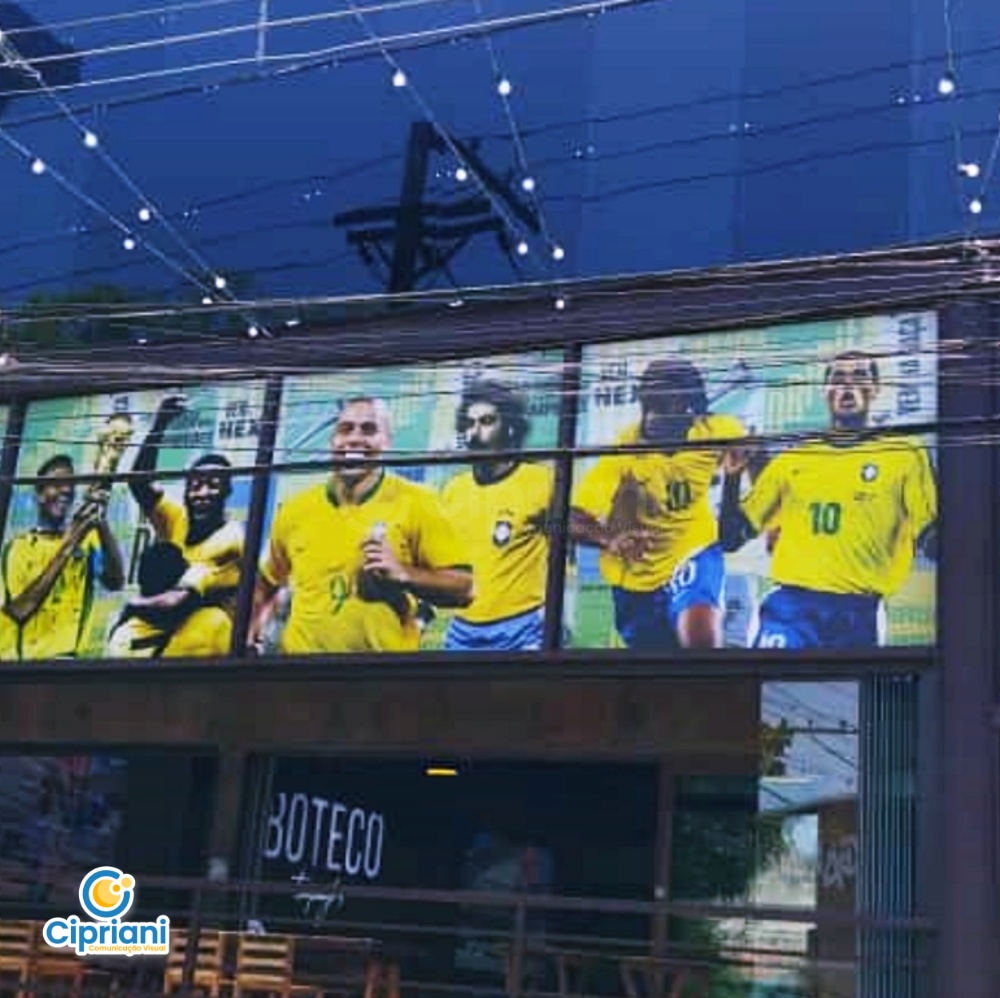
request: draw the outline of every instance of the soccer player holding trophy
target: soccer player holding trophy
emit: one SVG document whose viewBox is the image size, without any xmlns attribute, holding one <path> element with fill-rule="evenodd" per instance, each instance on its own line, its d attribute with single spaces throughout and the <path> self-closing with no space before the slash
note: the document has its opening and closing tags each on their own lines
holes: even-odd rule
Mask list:
<svg viewBox="0 0 1000 998">
<path fill-rule="evenodd" d="M 36 488 L 37 526 L 12 538 L 3 552 L 4 613 L 10 638 L 10 656 L 24 661 L 75 657 L 86 639 L 97 584 L 111 592 L 123 589 L 125 577 L 122 555 L 106 517 L 113 476 L 132 436 L 131 420 L 125 413 L 111 416 L 97 438 L 97 450 L 92 473 L 99 477 L 87 487 L 82 504 L 70 515 L 76 498 L 75 467 L 71 457 L 63 453 L 47 458 L 38 470 Z"/>
<path fill-rule="evenodd" d="M 601 577 L 612 587 L 616 630 L 626 647 L 643 651 L 722 647 L 725 569 L 723 552 L 718 543 L 718 523 L 709 501 L 710 484 L 730 449 L 723 443 L 745 436 L 745 427 L 734 417 L 709 413 L 705 384 L 699 371 L 684 358 L 656 360 L 645 369 L 638 383 L 639 421 L 618 437 L 616 445 L 651 444 L 656 449 L 641 453 L 609 454 L 599 457 L 575 490 L 570 511 L 570 537 L 578 543 L 599 548 Z"/>
<path fill-rule="evenodd" d="M 109 638 L 109 653 L 114 657 L 173 657 L 225 655 L 229 652 L 244 540 L 243 525 L 227 517 L 226 502 L 231 492 L 230 461 L 222 454 L 203 454 L 191 464 L 184 478 L 183 502 L 172 501 L 156 483 L 147 478 L 130 481 L 130 491 L 154 530 L 156 541 L 141 556 L 139 570 L 140 593 L 129 602 Z M 161 401 L 132 469 L 136 472 L 154 472 L 167 429 L 188 410 L 184 395 L 169 395 Z"/>
<path fill-rule="evenodd" d="M 472 575 L 464 548 L 434 493 L 385 469 L 378 458 L 390 445 L 389 417 L 383 400 L 359 396 L 341 404 L 329 445 L 335 464 L 329 479 L 295 494 L 278 508 L 271 526 L 268 547 L 257 577 L 250 639 L 252 647 L 261 651 L 267 625 L 284 588 L 291 590 L 291 610 L 280 638 L 279 651 L 287 654 L 381 651 L 390 652 L 416 651 L 419 646 L 418 603 L 422 601 L 437 607 L 465 607 L 472 598 Z"/>
<path fill-rule="evenodd" d="M 723 546 L 730 551 L 775 525 L 780 529 L 769 572 L 776 587 L 762 600 L 756 648 L 870 648 L 883 643 L 884 603 L 907 580 L 917 546 L 934 557 L 938 494 L 927 449 L 911 439 L 879 433 L 869 427 L 871 408 L 881 386 L 877 360 L 857 350 L 836 356 L 824 372 L 823 387 L 830 416 L 830 433 L 780 452 L 762 471 L 741 503 L 739 474 L 726 476 L 720 520 Z"/>
<path fill-rule="evenodd" d="M 458 435 L 475 459 L 471 470 L 452 477 L 443 488 L 442 499 L 450 522 L 460 526 L 463 544 L 473 568 L 475 591 L 473 602 L 452 619 L 445 638 L 445 651 L 495 651 L 538 650 L 542 647 L 545 591 L 549 546 L 547 533 L 554 475 L 549 467 L 497 452 L 520 450 L 529 431 L 529 422 L 523 400 L 502 383 L 480 379 L 466 387 L 455 418 Z"/>
</svg>

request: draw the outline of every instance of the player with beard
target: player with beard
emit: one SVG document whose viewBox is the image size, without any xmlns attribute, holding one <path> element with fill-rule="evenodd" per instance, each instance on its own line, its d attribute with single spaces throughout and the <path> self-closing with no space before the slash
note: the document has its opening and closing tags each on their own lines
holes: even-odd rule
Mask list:
<svg viewBox="0 0 1000 998">
<path fill-rule="evenodd" d="M 730 552 L 777 523 L 781 535 L 774 549 L 770 575 L 776 586 L 761 603 L 756 648 L 855 648 L 881 645 L 885 599 L 897 591 L 909 575 L 917 545 L 934 557 L 938 495 L 927 448 L 903 437 L 881 434 L 869 427 L 871 408 L 881 386 L 877 360 L 859 350 L 838 354 L 824 371 L 823 387 L 830 416 L 830 431 L 821 439 L 807 441 L 778 454 L 765 468 L 741 503 L 738 475 L 726 476 L 720 517 L 723 546 Z"/>
<path fill-rule="evenodd" d="M 475 460 L 472 469 L 449 480 L 441 496 L 451 523 L 461 525 L 462 537 L 474 571 L 475 591 L 473 602 L 451 621 L 445 639 L 445 651 L 504 651 L 541 649 L 543 634 L 545 587 L 549 548 L 547 532 L 554 478 L 550 468 L 506 454 L 490 458 L 490 454 L 520 450 L 530 428 L 523 400 L 501 383 L 479 379 L 465 390 L 456 415 L 456 432 Z"/>
<path fill-rule="evenodd" d="M 729 458 L 725 442 L 745 436 L 743 424 L 734 417 L 709 413 L 704 380 L 694 365 L 681 357 L 650 362 L 637 384 L 640 419 L 617 438 L 616 446 L 650 444 L 655 450 L 632 454 L 609 454 L 600 456 L 575 490 L 570 511 L 570 537 L 577 543 L 599 548 L 601 577 L 612 587 L 616 631 L 629 649 L 666 652 L 677 648 L 714 648 L 723 646 L 724 557 L 718 542 L 718 524 L 709 501 L 709 488 L 721 462 Z"/>
<path fill-rule="evenodd" d="M 140 594 L 129 601 L 124 616 L 143 620 L 149 628 L 170 634 L 163 655 L 224 656 L 229 649 L 244 543 L 243 525 L 227 518 L 226 502 L 231 493 L 231 462 L 221 454 L 204 454 L 192 463 L 185 477 L 182 504 L 171 499 L 150 479 L 136 479 L 129 484 L 133 496 L 152 526 L 157 542 L 175 545 L 189 567 L 175 584 L 158 593 Z M 170 395 L 161 402 L 133 466 L 133 472 L 155 472 L 160 447 L 171 424 L 187 410 L 187 400 L 181 395 Z M 119 639 L 112 650 L 119 654 L 129 654 Z M 146 654 L 143 647 L 135 647 L 135 654 Z"/>
<path fill-rule="evenodd" d="M 118 591 L 124 586 L 124 569 L 120 550 L 106 519 L 107 494 L 92 487 L 83 506 L 70 519 L 70 511 L 75 501 L 74 466 L 71 457 L 61 454 L 48 458 L 38 470 L 36 487 L 37 526 L 13 538 L 3 551 L 4 627 L 9 637 L 5 654 L 23 660 L 75 657 L 86 637 L 97 581 L 108 591 Z"/>
<path fill-rule="evenodd" d="M 449 609 L 468 606 L 472 592 L 472 574 L 465 551 L 434 493 L 387 470 L 377 460 L 390 445 L 390 426 L 384 401 L 369 397 L 354 397 L 342 403 L 331 434 L 330 448 L 335 464 L 328 481 L 306 488 L 280 505 L 272 523 L 267 551 L 257 577 L 250 639 L 253 648 L 261 649 L 269 618 L 284 586 L 291 590 L 291 611 L 279 639 L 282 654 L 415 651 L 419 648 L 418 601 Z"/>
</svg>

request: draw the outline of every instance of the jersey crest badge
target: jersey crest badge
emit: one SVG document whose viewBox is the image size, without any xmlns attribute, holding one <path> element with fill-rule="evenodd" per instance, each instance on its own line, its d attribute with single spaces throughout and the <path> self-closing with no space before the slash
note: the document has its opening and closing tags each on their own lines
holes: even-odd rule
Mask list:
<svg viewBox="0 0 1000 998">
<path fill-rule="evenodd" d="M 878 477 L 879 471 L 877 465 L 870 463 L 866 463 L 861 470 L 861 476 L 862 480 L 869 483 L 874 481 Z"/>
<path fill-rule="evenodd" d="M 492 538 L 494 544 L 498 547 L 504 547 L 509 543 L 513 535 L 513 526 L 511 522 L 507 520 L 500 520 L 495 524 Z"/>
</svg>

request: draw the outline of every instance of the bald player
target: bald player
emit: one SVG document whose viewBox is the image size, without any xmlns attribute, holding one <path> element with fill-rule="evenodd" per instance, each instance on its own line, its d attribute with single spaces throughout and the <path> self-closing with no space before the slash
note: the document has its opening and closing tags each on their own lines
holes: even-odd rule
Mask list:
<svg viewBox="0 0 1000 998">
<path fill-rule="evenodd" d="M 709 502 L 709 487 L 728 450 L 724 442 L 745 436 L 743 424 L 734 417 L 709 413 L 704 380 L 695 366 L 683 358 L 652 361 L 638 380 L 639 421 L 619 436 L 616 445 L 650 444 L 656 449 L 639 454 L 606 454 L 598 459 L 576 488 L 570 510 L 570 535 L 577 543 L 599 548 L 601 576 L 612 589 L 616 630 L 626 647 L 647 651 L 722 647 L 723 638 L 725 560 L 718 542 L 718 523 Z"/>
<path fill-rule="evenodd" d="M 467 606 L 472 598 L 472 572 L 461 543 L 433 492 L 390 472 L 378 460 L 392 440 L 386 407 L 379 398 L 356 397 L 341 403 L 329 444 L 335 465 L 327 481 L 308 488 L 285 501 L 275 514 L 265 555 L 257 577 L 250 641 L 259 650 L 268 622 L 283 587 L 291 590 L 291 612 L 281 635 L 279 650 L 285 654 L 416 651 L 419 646 L 418 601 L 449 609 Z"/>
<path fill-rule="evenodd" d="M 884 601 L 899 589 L 910 573 L 915 550 L 921 546 L 929 557 L 935 556 L 937 492 L 928 450 L 910 439 L 878 433 L 869 427 L 872 406 L 881 386 L 877 360 L 859 350 L 838 354 L 824 371 L 823 389 L 830 416 L 830 429 L 824 438 L 808 441 L 780 453 L 764 469 L 741 503 L 738 475 L 726 476 L 721 514 L 722 543 L 729 552 L 777 524 L 781 534 L 774 548 L 770 574 L 775 587 L 761 603 L 756 648 L 851 648 L 879 646 L 883 641 Z"/>
</svg>

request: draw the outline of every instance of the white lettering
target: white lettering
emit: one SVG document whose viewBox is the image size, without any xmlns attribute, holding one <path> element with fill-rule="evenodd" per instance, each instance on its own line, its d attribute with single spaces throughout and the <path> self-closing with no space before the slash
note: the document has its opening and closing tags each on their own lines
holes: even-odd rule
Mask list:
<svg viewBox="0 0 1000 998">
<path fill-rule="evenodd" d="M 286 833 L 285 856 L 290 863 L 297 863 L 301 860 L 305 850 L 306 834 L 308 827 L 309 800 L 305 794 L 297 793 L 293 795 L 289 813 Z M 296 818 L 299 822 L 296 829 Z"/>
<path fill-rule="evenodd" d="M 282 820 L 284 818 L 287 805 L 287 798 L 285 792 L 277 793 L 277 813 L 272 813 L 268 818 L 268 835 L 264 850 L 264 857 L 271 859 L 278 857 L 281 852 L 284 838 Z M 276 835 L 276 841 L 273 840 L 273 835 Z"/>
<path fill-rule="evenodd" d="M 313 844 L 311 858 L 311 863 L 314 868 L 318 863 L 319 850 L 321 839 L 321 830 L 323 822 L 323 815 L 330 805 L 328 799 L 317 797 L 312 797 L 312 804 L 314 811 Z"/>
<path fill-rule="evenodd" d="M 384 833 L 384 824 L 382 816 L 377 813 L 372 813 L 369 818 L 366 837 L 364 867 L 365 876 L 369 879 L 375 879 L 380 872 Z"/>
<path fill-rule="evenodd" d="M 355 843 L 355 827 L 359 828 L 362 833 L 365 827 L 365 814 L 362 810 L 355 808 L 350 813 L 348 821 L 347 838 L 345 853 L 345 870 L 350 875 L 355 875 L 362 869 L 363 857 L 361 840 L 361 834 L 357 835 L 359 840 Z"/>
<path fill-rule="evenodd" d="M 346 811 L 346 807 L 338 802 L 333 804 L 331 808 L 330 826 L 329 831 L 326 865 L 330 871 L 338 872 L 342 869 L 340 861 L 336 856 L 337 845 L 343 838 L 343 834 L 340 828 L 340 819 Z"/>
<path fill-rule="evenodd" d="M 274 797 L 267 821 L 267 834 L 261 853 L 265 859 L 282 860 L 299 868 L 302 876 L 308 880 L 308 870 L 359 876 L 372 880 L 380 876 L 385 833 L 384 815 L 357 807 L 352 807 L 331 799 L 304 793 L 277 792 Z"/>
</svg>

